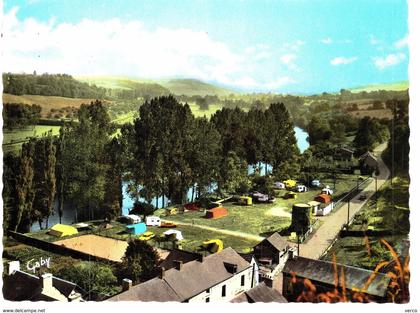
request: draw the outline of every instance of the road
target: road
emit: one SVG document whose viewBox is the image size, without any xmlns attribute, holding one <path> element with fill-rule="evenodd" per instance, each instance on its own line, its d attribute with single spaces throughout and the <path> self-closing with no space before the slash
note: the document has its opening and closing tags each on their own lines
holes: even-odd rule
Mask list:
<svg viewBox="0 0 420 313">
<path fill-rule="evenodd" d="M 324 217 L 319 218 L 323 223 L 310 239 L 300 245 L 300 256 L 315 259 L 319 259 L 326 250 L 331 244 L 334 239 L 338 234 L 343 224 L 347 223 L 347 215 L 348 207 L 346 203 L 333 213 Z M 367 199 L 362 201 L 358 200 L 360 193 L 350 200 L 350 220 L 375 193 L 375 180 L 374 180 L 361 191 L 366 195 Z M 387 146 L 387 142 L 378 146 L 374 151 L 374 153 L 378 160 L 380 173 L 377 179 L 377 188 L 379 189 L 386 181 L 390 177 L 390 172 L 380 156 Z"/>
</svg>

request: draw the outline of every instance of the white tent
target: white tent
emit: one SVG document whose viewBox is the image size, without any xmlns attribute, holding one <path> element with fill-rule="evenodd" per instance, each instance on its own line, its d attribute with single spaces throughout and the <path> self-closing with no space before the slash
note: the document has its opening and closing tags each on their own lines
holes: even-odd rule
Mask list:
<svg viewBox="0 0 420 313">
<path fill-rule="evenodd" d="M 164 235 L 168 237 L 174 235 L 177 241 L 178 240 L 182 240 L 184 239 L 181 232 L 182 231 L 171 229 L 163 233 Z"/>
<path fill-rule="evenodd" d="M 322 193 L 329 195 L 332 195 L 333 194 L 333 190 L 329 188 L 331 187 L 327 186 L 326 187 L 322 189 Z"/>
</svg>

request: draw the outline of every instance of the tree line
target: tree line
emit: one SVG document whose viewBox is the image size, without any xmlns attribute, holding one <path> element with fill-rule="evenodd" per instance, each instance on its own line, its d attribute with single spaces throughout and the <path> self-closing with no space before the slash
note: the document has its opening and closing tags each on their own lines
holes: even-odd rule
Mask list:
<svg viewBox="0 0 420 313">
<path fill-rule="evenodd" d="M 47 74 L 37 75 L 35 71 L 34 74 L 25 74 L 3 73 L 3 92 L 8 94 L 19 95 L 29 94 L 30 95 L 57 96 L 75 98 L 98 98 L 103 99 L 106 94 L 106 89 L 94 86 L 75 80 L 72 76 L 65 74 Z"/>
<path fill-rule="evenodd" d="M 118 136 L 103 103 L 98 101 L 82 105 L 78 111 L 78 122 L 68 122 L 61 128 L 59 137 L 48 136 L 41 138 L 34 138 L 24 144 L 19 155 L 5 154 L 4 159 L 4 178 L 5 186 L 3 193 L 7 215 L 5 229 L 27 231 L 32 223 L 49 217 L 54 207 L 54 199 L 58 200 L 58 212 L 61 219 L 65 203 L 71 204 L 77 219 L 112 218 L 120 214 L 122 203 L 122 181 L 129 182 L 129 193 L 137 202 L 143 197 L 149 204 L 155 196 L 165 195 L 175 203 L 185 203 L 188 189 L 194 185 L 194 197 L 203 196 L 208 192 L 210 186 L 216 184 L 219 194 L 246 193 L 251 187 L 248 175 L 248 164 L 268 163 L 272 165 L 274 175 L 282 179 L 298 174 L 300 159 L 290 115 L 283 103 L 274 103 L 265 111 L 255 109 L 245 112 L 237 108 L 219 110 L 209 119 L 194 117 L 188 105 L 179 102 L 172 96 L 162 96 L 145 102 L 139 109 L 139 117 L 131 124 L 124 124 Z"/>
</svg>

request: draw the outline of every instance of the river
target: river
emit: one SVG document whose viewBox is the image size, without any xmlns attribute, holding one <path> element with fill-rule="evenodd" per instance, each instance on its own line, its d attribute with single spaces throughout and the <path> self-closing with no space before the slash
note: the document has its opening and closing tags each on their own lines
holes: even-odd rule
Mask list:
<svg viewBox="0 0 420 313">
<path fill-rule="evenodd" d="M 295 134 L 297 141 L 297 146 L 302 154 L 309 146 L 309 142 L 307 141 L 308 135 L 304 130 L 298 127 L 294 127 Z M 123 186 L 123 201 L 122 214 L 124 215 L 128 214 L 129 210 L 132 208 L 134 201 L 129 195 L 126 191 L 127 182 Z M 62 223 L 67 224 L 73 223 L 75 218 L 73 210 L 69 206 L 65 206 L 63 213 Z M 51 226 L 59 222 L 58 211 L 58 203 L 56 200 L 54 213 L 49 219 L 49 225 Z M 35 231 L 39 230 L 39 226 L 38 221 L 31 226 L 31 231 Z M 265 176 L 265 164 L 261 162 L 261 169 L 260 174 Z M 250 165 L 248 168 L 248 173 L 252 174 L 254 170 L 254 167 Z M 192 188 L 190 188 L 188 192 L 188 199 L 191 199 L 192 195 Z M 163 198 L 159 197 L 158 202 L 158 207 L 162 207 L 162 199 Z M 167 206 L 168 202 L 168 198 L 164 197 L 163 201 L 163 205 Z M 271 165 L 268 165 L 267 167 L 268 173 L 272 171 Z M 209 191 L 215 190 L 217 186 L 215 184 Z M 156 201 L 156 198 L 154 198 L 151 204 L 155 205 Z M 43 227 L 45 226 L 45 222 L 43 222 Z"/>
</svg>

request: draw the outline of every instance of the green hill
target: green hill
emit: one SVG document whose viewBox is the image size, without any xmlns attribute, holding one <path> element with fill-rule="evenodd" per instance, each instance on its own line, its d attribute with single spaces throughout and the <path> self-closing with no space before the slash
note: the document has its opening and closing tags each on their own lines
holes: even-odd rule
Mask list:
<svg viewBox="0 0 420 313">
<path fill-rule="evenodd" d="M 349 89 L 351 92 L 356 93 L 364 91 L 368 92 L 381 90 L 392 91 L 403 91 L 408 89 L 409 87 L 409 82 L 407 81 L 402 81 L 398 82 L 390 83 L 377 84 L 373 84 Z"/>
<path fill-rule="evenodd" d="M 231 90 L 220 87 L 194 79 L 173 79 L 169 80 L 163 80 L 158 82 L 171 91 L 174 95 L 185 95 L 190 96 L 197 95 L 202 96 L 209 95 L 226 96 L 235 92 Z"/>
<path fill-rule="evenodd" d="M 83 77 L 75 77 L 79 80 L 100 87 L 111 89 L 134 90 L 140 88 L 146 91 L 148 89 L 153 91 L 152 94 L 157 95 L 172 93 L 176 95 L 185 95 L 189 96 L 198 95 L 202 96 L 209 95 L 225 96 L 235 92 L 233 91 L 194 79 L 179 79 L 157 80 L 144 79 L 132 77 L 104 76 L 87 76 Z"/>
</svg>

